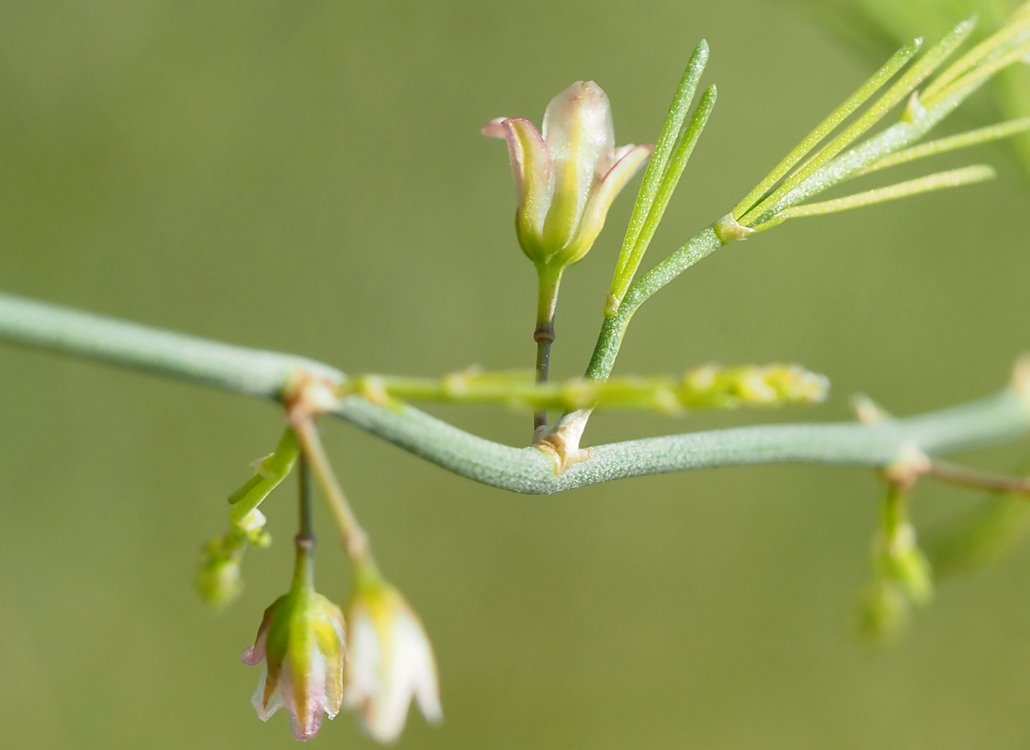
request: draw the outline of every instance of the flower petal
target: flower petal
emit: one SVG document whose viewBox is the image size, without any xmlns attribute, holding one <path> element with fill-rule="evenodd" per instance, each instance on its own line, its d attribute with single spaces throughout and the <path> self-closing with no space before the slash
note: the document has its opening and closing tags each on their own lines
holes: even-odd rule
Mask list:
<svg viewBox="0 0 1030 750">
<path fill-rule="evenodd" d="M 554 188 L 554 169 L 547 147 L 540 133 L 530 121 L 522 118 L 498 118 L 487 123 L 481 130 L 486 136 L 506 139 L 509 151 L 509 157 L 519 201 L 518 215 L 520 223 L 525 224 L 519 228 L 520 234 L 539 236 L 543 229 Z"/>
<path fill-rule="evenodd" d="M 390 743 L 397 739 L 403 730 L 411 702 L 414 698 L 428 721 L 437 722 L 442 718 L 438 693 L 435 663 L 429 641 L 419 620 L 401 596 L 395 590 L 386 590 L 374 599 L 360 600 L 351 608 L 347 679 L 344 698 L 347 706 L 358 711 L 364 730 L 377 742 Z"/>
<path fill-rule="evenodd" d="M 604 175 L 591 194 L 576 236 L 570 246 L 574 246 L 575 250 L 567 262 L 571 264 L 579 260 L 593 244 L 602 229 L 611 205 L 618 194 L 646 162 L 653 148 L 651 145 L 621 147 L 622 156 Z"/>
<path fill-rule="evenodd" d="M 282 705 L 280 694 L 276 689 L 278 681 L 278 674 L 270 684 L 267 666 L 263 666 L 257 687 L 251 701 L 261 721 L 267 721 Z"/>
<path fill-rule="evenodd" d="M 248 666 L 255 666 L 266 658 L 266 643 L 269 627 L 274 611 L 275 604 L 274 604 L 265 610 L 256 636 L 254 645 L 246 647 L 241 654 L 241 661 Z"/>
<path fill-rule="evenodd" d="M 578 81 L 552 99 L 545 112 L 542 128 L 542 135 L 554 164 L 555 176 L 555 192 L 545 228 L 546 244 L 552 247 L 564 246 L 574 234 L 582 216 L 590 192 L 595 182 L 613 164 L 614 132 L 609 99 L 604 91 L 593 81 Z"/>
<path fill-rule="evenodd" d="M 392 648 L 384 654 L 385 660 L 381 666 L 385 675 L 383 683 L 380 687 L 378 705 L 376 709 L 374 726 L 370 727 L 370 734 L 380 742 L 393 742 L 403 730 L 412 696 L 413 684 L 421 661 L 418 645 L 424 638 L 417 626 L 412 627 L 410 615 L 398 612 L 389 624 L 390 632 L 386 635 Z"/>
<path fill-rule="evenodd" d="M 325 685 L 326 663 L 312 641 L 305 656 L 300 653 L 302 648 L 298 642 L 296 651 L 291 651 L 291 669 L 284 671 L 280 689 L 283 702 L 288 708 L 291 715 L 291 725 L 294 736 L 299 740 L 308 740 L 315 736 L 320 728 L 325 704 Z"/>
<path fill-rule="evenodd" d="M 410 686 L 421 711 L 426 719 L 432 723 L 439 723 L 443 718 L 442 708 L 440 704 L 437 671 L 431 645 L 420 622 L 413 615 L 398 622 L 398 639 L 408 642 L 410 651 L 407 657 L 409 661 Z M 402 630 L 411 630 L 407 636 L 402 634 Z"/>
<path fill-rule="evenodd" d="M 343 701 L 346 707 L 357 711 L 361 714 L 367 731 L 368 726 L 373 720 L 372 714 L 375 710 L 375 698 L 380 688 L 380 644 L 374 623 L 362 610 L 355 608 L 351 613 L 351 622 L 345 685 Z"/>
</svg>

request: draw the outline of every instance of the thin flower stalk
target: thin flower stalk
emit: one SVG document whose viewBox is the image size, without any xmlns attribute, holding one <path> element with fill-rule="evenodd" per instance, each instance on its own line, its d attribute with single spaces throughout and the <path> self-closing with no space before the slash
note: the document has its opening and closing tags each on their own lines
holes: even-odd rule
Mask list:
<svg viewBox="0 0 1030 750">
<path fill-rule="evenodd" d="M 291 423 L 304 456 L 319 487 L 337 527 L 345 550 L 355 564 L 373 564 L 367 535 L 361 526 L 341 486 L 338 481 L 326 454 L 313 419 L 307 417 L 294 415 L 291 419 Z"/>
</svg>

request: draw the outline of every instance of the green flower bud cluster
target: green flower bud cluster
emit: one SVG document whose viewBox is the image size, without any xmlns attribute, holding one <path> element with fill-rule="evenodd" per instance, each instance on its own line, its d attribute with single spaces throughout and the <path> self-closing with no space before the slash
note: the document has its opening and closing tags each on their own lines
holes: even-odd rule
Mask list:
<svg viewBox="0 0 1030 750">
<path fill-rule="evenodd" d="M 629 408 L 674 413 L 695 409 L 728 409 L 744 406 L 772 406 L 819 403 L 825 399 L 829 386 L 828 378 L 795 365 L 774 364 L 725 367 L 709 365 L 689 371 L 679 378 L 664 376 L 636 376 L 611 378 L 604 381 L 576 378 L 564 382 L 534 383 L 531 372 L 508 371 L 494 372 L 472 369 L 452 373 L 439 380 L 381 375 L 352 376 L 340 387 L 341 395 L 359 395 L 384 406 L 397 401 L 433 401 L 459 403 L 496 404 L 519 408 L 572 410 L 599 407 Z"/>
<path fill-rule="evenodd" d="M 248 545 L 263 548 L 271 544 L 271 538 L 265 528 L 266 519 L 257 506 L 288 476 L 298 458 L 298 446 L 293 431 L 287 428 L 274 452 L 254 462 L 255 473 L 244 485 L 230 495 L 229 529 L 223 535 L 209 540 L 202 548 L 200 562 L 195 574 L 195 587 L 204 602 L 216 608 L 221 608 L 235 600 L 243 590 L 241 564 Z"/>
<path fill-rule="evenodd" d="M 874 540 L 871 555 L 872 580 L 866 591 L 862 609 L 862 630 L 875 639 L 892 639 L 902 634 L 909 622 L 913 607 L 925 607 L 932 601 L 934 588 L 931 564 L 917 545 L 915 528 L 906 519 L 907 489 L 892 483 L 889 488 L 885 503 L 882 528 Z"/>
</svg>

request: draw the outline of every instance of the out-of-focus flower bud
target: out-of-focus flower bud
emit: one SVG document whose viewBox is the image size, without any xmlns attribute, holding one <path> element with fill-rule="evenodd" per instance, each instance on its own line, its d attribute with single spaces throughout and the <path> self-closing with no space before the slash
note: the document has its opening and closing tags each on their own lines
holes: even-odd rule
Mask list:
<svg viewBox="0 0 1030 750">
<path fill-rule="evenodd" d="M 242 590 L 241 561 L 246 544 L 238 534 L 231 532 L 225 536 L 213 539 L 204 545 L 195 578 L 195 587 L 205 603 L 217 609 L 223 608 L 239 597 Z"/>
</svg>

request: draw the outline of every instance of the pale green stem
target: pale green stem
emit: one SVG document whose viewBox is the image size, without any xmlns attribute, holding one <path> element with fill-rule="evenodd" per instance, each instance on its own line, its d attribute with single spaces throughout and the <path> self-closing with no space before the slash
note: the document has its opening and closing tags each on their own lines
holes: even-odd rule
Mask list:
<svg viewBox="0 0 1030 750">
<path fill-rule="evenodd" d="M 380 406 L 359 397 L 344 398 L 333 414 L 358 427 L 461 476 L 503 489 L 530 494 L 548 494 L 627 477 L 747 464 L 812 463 L 842 466 L 883 467 L 892 464 L 908 447 L 915 446 L 931 456 L 1014 440 L 1030 431 L 1029 396 L 1006 388 L 994 396 L 918 416 L 872 425 L 853 423 L 766 425 L 648 438 L 592 447 L 591 458 L 556 475 L 551 461 L 537 447 L 516 448 L 480 438 L 408 406 Z M 0 340 L 59 352 L 281 402 L 284 390 L 298 372 L 309 372 L 337 383 L 344 381 L 343 373 L 322 363 L 290 355 L 235 346 L 0 294 Z M 709 242 L 719 243 L 713 231 Z"/>
<path fill-rule="evenodd" d="M 306 459 L 302 456 L 299 460 L 298 483 L 299 517 L 299 529 L 295 539 L 295 545 L 296 555 L 292 591 L 306 590 L 314 591 L 314 560 L 315 538 L 313 531 L 310 483 L 310 472 Z"/>
<path fill-rule="evenodd" d="M 857 176 L 862 176 L 891 167 L 988 142 L 1007 138 L 1030 130 L 1030 117 L 1024 117 L 923 143 L 903 150 L 880 159 L 860 171 Z"/>
<path fill-rule="evenodd" d="M 310 541 L 311 545 L 314 545 L 315 539 L 312 514 L 312 496 L 310 484 L 311 474 L 307 459 L 303 456 L 299 458 L 298 473 L 298 493 L 299 519 L 298 538 Z"/>
<path fill-rule="evenodd" d="M 633 283 L 615 312 L 606 314 L 589 364 L 585 374 L 586 378 L 593 380 L 605 380 L 610 376 L 628 326 L 637 309 L 651 296 L 681 273 L 719 248 L 722 244 L 713 227 L 708 227 L 655 266 Z"/>
<path fill-rule="evenodd" d="M 775 226 L 789 219 L 830 214 L 873 205 L 935 191 L 969 185 L 992 179 L 996 176 L 995 170 L 987 166 L 978 165 L 939 173 L 847 196 L 842 198 L 788 208 L 777 214 L 767 222 L 754 226 L 755 231 L 762 231 Z"/>
</svg>

